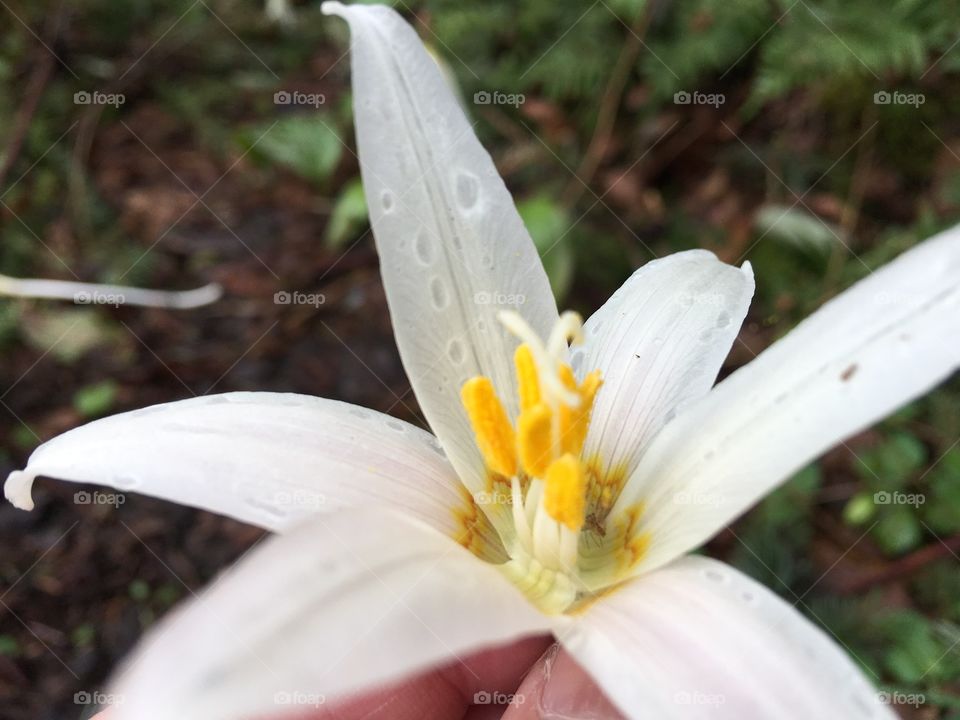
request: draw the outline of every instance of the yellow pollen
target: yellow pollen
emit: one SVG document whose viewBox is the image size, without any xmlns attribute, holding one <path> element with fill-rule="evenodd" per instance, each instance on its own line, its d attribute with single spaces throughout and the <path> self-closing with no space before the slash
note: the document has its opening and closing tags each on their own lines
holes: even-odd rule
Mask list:
<svg viewBox="0 0 960 720">
<path fill-rule="evenodd" d="M 518 346 L 514 356 L 518 385 L 518 389 L 521 411 L 526 411 L 541 402 L 541 395 L 538 375 L 532 349 L 525 343 Z"/>
<path fill-rule="evenodd" d="M 517 471 L 517 462 L 515 434 L 506 411 L 497 396 L 488 377 L 478 376 L 466 381 L 461 390 L 461 400 L 466 410 L 481 453 L 487 465 L 491 470 L 507 477 L 513 477 Z"/>
<path fill-rule="evenodd" d="M 591 371 L 578 388 L 575 383 L 571 389 L 575 389 L 580 399 L 580 403 L 577 407 L 561 406 L 560 411 L 560 438 L 561 452 L 579 456 L 583 448 L 588 429 L 594 400 L 597 392 L 602 383 L 602 379 L 599 370 Z"/>
<path fill-rule="evenodd" d="M 552 426 L 552 414 L 548 406 L 544 404 L 539 404 L 523 411 L 518 419 L 517 436 L 520 460 L 525 471 L 529 476 L 543 478 L 553 457 Z"/>
<path fill-rule="evenodd" d="M 546 472 L 543 502 L 544 509 L 550 517 L 574 531 L 578 531 L 582 527 L 584 520 L 586 482 L 584 473 L 579 459 L 571 454 L 565 454 L 551 464 Z"/>
</svg>

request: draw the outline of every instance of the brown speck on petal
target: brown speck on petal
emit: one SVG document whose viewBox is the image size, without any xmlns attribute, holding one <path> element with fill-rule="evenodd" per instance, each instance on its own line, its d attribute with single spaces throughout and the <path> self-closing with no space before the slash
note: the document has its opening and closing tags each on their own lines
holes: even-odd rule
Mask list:
<svg viewBox="0 0 960 720">
<path fill-rule="evenodd" d="M 854 363 L 847 368 L 841 373 L 840 378 L 843 382 L 849 381 L 858 370 L 858 364 Z"/>
</svg>

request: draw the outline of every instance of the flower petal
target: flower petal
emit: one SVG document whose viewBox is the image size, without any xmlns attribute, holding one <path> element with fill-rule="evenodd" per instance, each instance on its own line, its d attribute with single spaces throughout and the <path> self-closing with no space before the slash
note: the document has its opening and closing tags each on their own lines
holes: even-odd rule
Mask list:
<svg viewBox="0 0 960 720">
<path fill-rule="evenodd" d="M 466 494 L 433 436 L 401 420 L 345 403 L 294 394 L 237 392 L 196 398 L 154 406 L 101 419 L 70 431 L 40 446 L 32 455 L 25 471 L 12 473 L 5 486 L 6 497 L 20 508 L 31 509 L 30 485 L 34 477 L 46 476 L 68 481 L 103 484 L 217 512 L 271 530 L 281 530 L 307 515 L 354 505 L 385 505 L 409 512 L 454 537 L 466 531 L 456 513 L 466 507 Z"/>
<path fill-rule="evenodd" d="M 695 249 L 652 261 L 636 271 L 585 324 L 586 341 L 583 348 L 574 350 L 570 359 L 580 376 L 598 367 L 605 379 L 596 399 L 585 452 L 587 457 L 597 456 L 606 468 L 629 474 L 656 433 L 687 404 L 709 392 L 746 315 L 754 289 L 753 276 L 749 264 L 740 269 L 722 263 L 710 252 Z"/>
<path fill-rule="evenodd" d="M 848 655 L 825 634 L 774 593 L 733 568 L 715 560 L 699 557 L 686 557 L 648 575 L 633 580 L 598 601 L 568 627 L 557 630 L 560 641 L 623 712 L 632 717 L 647 717 L 665 720 L 753 720 L 808 720 L 812 718 L 844 718 L 848 720 L 885 720 L 897 717 L 880 703 L 878 694 Z"/>
<path fill-rule="evenodd" d="M 353 37 L 351 49 L 356 132 L 361 170 L 385 288 L 401 357 L 422 410 L 464 481 L 474 490 L 485 488 L 483 465 L 458 394 L 464 381 L 476 375 L 489 376 L 514 417 L 516 410 L 512 356 L 516 342 L 503 328 L 496 315 L 507 306 L 516 306 L 534 330 L 546 336 L 558 316 L 547 277 L 529 235 L 488 153 L 484 150 L 435 61 L 428 54 L 414 31 L 390 7 L 323 3 L 324 13 L 340 15 L 349 22 Z"/>
<path fill-rule="evenodd" d="M 829 302 L 750 363 L 716 386 L 708 395 L 663 429 L 630 479 L 613 512 L 642 502 L 641 528 L 649 540 L 648 551 L 638 567 L 649 570 L 701 544 L 790 475 L 829 448 L 865 428 L 939 383 L 960 365 L 960 228 L 954 228 L 912 249 Z"/>
<path fill-rule="evenodd" d="M 113 694 L 120 699 L 114 720 L 209 720 L 275 716 L 307 710 L 343 694 L 402 678 L 432 666 L 447 663 L 475 650 L 545 631 L 549 624 L 497 570 L 426 525 L 385 511 L 363 510 L 311 518 L 286 534 L 268 540 L 197 600 L 184 607 L 152 631 L 118 679 Z"/>
</svg>

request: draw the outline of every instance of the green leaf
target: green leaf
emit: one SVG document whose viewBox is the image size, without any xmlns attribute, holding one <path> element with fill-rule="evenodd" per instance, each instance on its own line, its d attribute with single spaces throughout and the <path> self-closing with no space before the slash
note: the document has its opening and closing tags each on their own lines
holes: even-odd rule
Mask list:
<svg viewBox="0 0 960 720">
<path fill-rule="evenodd" d="M 329 119 L 319 116 L 297 116 L 281 119 L 273 125 L 249 130 L 241 134 L 241 143 L 253 156 L 287 168 L 310 181 L 321 183 L 329 177 L 338 165 L 344 148 L 332 127 Z"/>
<path fill-rule="evenodd" d="M 856 526 L 865 524 L 875 516 L 877 507 L 872 496 L 869 492 L 860 492 L 855 495 L 849 500 L 844 508 L 843 513 L 844 520 L 847 524 Z"/>
<path fill-rule="evenodd" d="M 779 241 L 804 253 L 822 257 L 827 256 L 839 241 L 839 231 L 831 226 L 818 219 L 809 212 L 788 206 L 766 205 L 757 212 L 755 219 L 755 230 L 760 236 Z"/>
<path fill-rule="evenodd" d="M 937 534 L 951 534 L 960 532 L 960 449 L 953 449 L 944 456 L 930 472 L 929 479 L 929 488 L 923 510 L 925 520 Z"/>
<path fill-rule="evenodd" d="M 71 640 L 74 646 L 80 648 L 90 647 L 93 643 L 96 637 L 96 629 L 91 623 L 84 623 L 73 629 L 71 633 Z"/>
<path fill-rule="evenodd" d="M 544 195 L 539 195 L 519 201 L 517 208 L 527 228 L 539 253 L 552 287 L 555 296 L 559 302 L 566 296 L 573 279 L 574 261 L 573 251 L 570 242 L 570 218 L 568 212 L 552 198 Z"/>
<path fill-rule="evenodd" d="M 922 528 L 913 508 L 908 506 L 899 505 L 886 508 L 877 524 L 873 529 L 873 536 L 882 549 L 889 555 L 898 555 L 913 549 L 919 544 L 922 536 Z"/>
<path fill-rule="evenodd" d="M 368 212 L 361 179 L 357 177 L 350 181 L 341 191 L 335 203 L 326 231 L 326 244 L 332 249 L 337 249 L 341 247 L 351 238 L 367 223 Z"/>
<path fill-rule="evenodd" d="M 83 387 L 73 395 L 73 406 L 78 413 L 86 418 L 93 418 L 106 414 L 113 406 L 116 400 L 118 385 L 112 380 L 107 380 Z"/>
<path fill-rule="evenodd" d="M 937 668 L 943 657 L 945 649 L 935 636 L 930 622 L 920 614 L 909 610 L 904 610 L 892 614 L 883 621 L 884 632 L 890 645 L 884 659 L 886 667 L 899 682 L 916 683 L 928 675 L 931 680 L 939 675 Z"/>
<path fill-rule="evenodd" d="M 889 490 L 903 488 L 911 477 L 926 464 L 927 452 L 925 447 L 915 436 L 902 432 L 892 434 L 879 445 L 857 454 L 860 462 L 856 465 L 857 470 L 870 486 L 878 490 Z"/>
<path fill-rule="evenodd" d="M 0 635 L 0 655 L 15 656 L 19 654 L 20 650 L 18 642 L 13 636 L 4 634 L 5 635 Z"/>
<path fill-rule="evenodd" d="M 149 585 L 145 580 L 137 579 L 131 582 L 128 587 L 129 594 L 132 599 L 139 602 L 144 602 L 150 597 L 150 589 Z"/>
</svg>

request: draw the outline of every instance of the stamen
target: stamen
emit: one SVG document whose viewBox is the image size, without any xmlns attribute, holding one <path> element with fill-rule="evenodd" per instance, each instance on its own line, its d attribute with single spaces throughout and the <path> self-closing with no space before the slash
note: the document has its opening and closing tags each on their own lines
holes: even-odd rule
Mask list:
<svg viewBox="0 0 960 720">
<path fill-rule="evenodd" d="M 525 320 L 516 311 L 502 311 L 498 313 L 498 318 L 510 332 L 516 336 L 529 347 L 536 367 L 541 385 L 541 390 L 546 392 L 553 402 L 560 402 L 574 406 L 579 404 L 579 396 L 565 388 L 557 376 L 557 359 L 548 353 L 543 343 Z"/>
<path fill-rule="evenodd" d="M 582 527 L 584 520 L 586 479 L 579 459 L 571 454 L 565 454 L 551 464 L 546 473 L 543 500 L 544 509 L 550 517 L 574 531 L 578 531 Z"/>
<path fill-rule="evenodd" d="M 540 387 L 535 360 L 530 346 L 524 343 L 517 347 L 514 358 L 517 376 L 519 398 L 521 411 L 526 411 L 539 403 L 541 399 Z"/>
<path fill-rule="evenodd" d="M 496 394 L 489 378 L 480 376 L 468 380 L 462 387 L 461 398 L 477 440 L 477 444 L 488 467 L 492 470 L 506 477 L 513 477 L 517 471 L 516 443 L 514 431 L 504 408 Z"/>
<path fill-rule="evenodd" d="M 589 427 L 590 419 L 596 394 L 602 384 L 602 378 L 599 370 L 594 370 L 588 374 L 578 389 L 581 400 L 579 407 L 571 408 L 561 405 L 560 412 L 560 440 L 561 452 L 579 456 L 582 450 Z"/>
<path fill-rule="evenodd" d="M 528 475 L 534 477 L 544 477 L 547 469 L 553 457 L 552 414 L 547 406 L 541 403 L 521 413 L 519 417 L 517 431 L 520 462 Z"/>
</svg>

